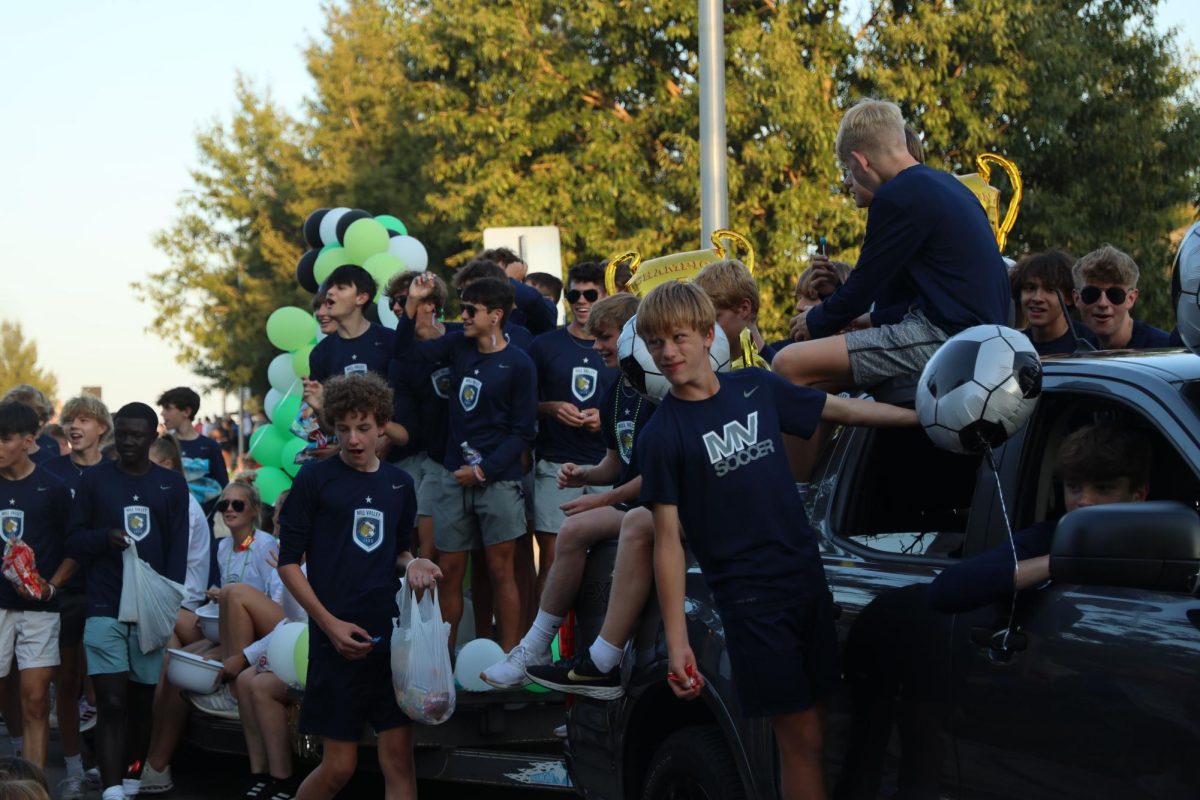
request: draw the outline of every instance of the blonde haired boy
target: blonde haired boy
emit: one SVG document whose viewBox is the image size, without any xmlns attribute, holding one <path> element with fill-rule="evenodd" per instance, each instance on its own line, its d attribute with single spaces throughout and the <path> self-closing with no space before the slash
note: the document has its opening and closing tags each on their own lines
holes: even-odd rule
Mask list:
<svg viewBox="0 0 1200 800">
<path fill-rule="evenodd" d="M 1138 296 L 1139 269 L 1132 257 L 1110 245 L 1106 245 L 1081 257 L 1071 269 L 1075 286 L 1074 298 L 1083 322 L 1095 335 L 1101 349 L 1149 349 L 1169 346 L 1169 333 L 1132 318 L 1130 313 Z"/>
<path fill-rule="evenodd" d="M 756 322 L 760 304 L 760 297 L 757 285 L 748 268 L 739 260 L 722 260 L 706 264 L 693 280 L 711 298 L 716 310 L 716 321 L 725 334 L 730 346 L 731 369 L 740 369 L 749 366 L 770 369 L 769 360 L 759 354 L 767 348 L 757 329 Z"/>
</svg>

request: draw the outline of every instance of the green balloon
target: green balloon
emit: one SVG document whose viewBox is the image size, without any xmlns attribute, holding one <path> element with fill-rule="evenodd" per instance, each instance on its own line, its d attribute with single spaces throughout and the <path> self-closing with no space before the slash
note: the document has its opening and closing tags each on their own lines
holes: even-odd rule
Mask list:
<svg viewBox="0 0 1200 800">
<path fill-rule="evenodd" d="M 290 476 L 294 477 L 303 465 L 295 463 L 295 456 L 305 449 L 307 442 L 299 437 L 293 436 L 287 440 L 281 449 L 280 464 L 281 469 Z"/>
<path fill-rule="evenodd" d="M 285 437 L 280 443 L 280 448 L 287 441 L 286 437 L 291 435 L 290 428 L 300 410 L 302 399 L 300 392 L 290 393 L 280 400 L 274 411 L 272 419 L 272 426 L 281 431 L 281 435 Z"/>
<path fill-rule="evenodd" d="M 356 220 L 347 228 L 343 240 L 346 251 L 354 258 L 356 263 L 362 264 L 369 258 L 378 253 L 386 252 L 389 240 L 388 230 L 378 221 L 369 218 Z"/>
<path fill-rule="evenodd" d="M 277 308 L 269 317 L 266 324 L 267 339 L 277 348 L 287 351 L 293 351 L 305 345 L 314 335 L 316 323 L 312 314 L 296 307 Z"/>
<path fill-rule="evenodd" d="M 319 254 L 314 265 L 314 277 L 318 284 L 323 283 L 337 267 L 347 264 L 352 264 L 356 262 L 344 247 L 330 247 Z"/>
<path fill-rule="evenodd" d="M 295 644 L 293 653 L 295 674 L 297 683 L 301 689 L 305 688 L 309 656 L 309 629 L 307 626 L 298 634 Z"/>
<path fill-rule="evenodd" d="M 375 220 L 382 224 L 388 230 L 403 235 L 407 235 L 407 229 L 403 222 L 394 216 L 390 215 L 375 216 Z"/>
<path fill-rule="evenodd" d="M 404 266 L 398 257 L 383 251 L 372 256 L 362 265 L 376 282 L 378 286 L 378 291 L 375 300 L 382 293 L 391 277 L 404 270 Z"/>
<path fill-rule="evenodd" d="M 282 492 L 290 488 L 292 482 L 289 476 L 276 466 L 264 466 L 256 471 L 255 484 L 259 491 L 262 501 L 269 505 L 274 505 Z"/>
<path fill-rule="evenodd" d="M 292 367 L 295 374 L 300 378 L 308 377 L 310 373 L 310 362 L 309 357 L 314 348 L 313 344 L 306 344 L 292 353 Z"/>
<path fill-rule="evenodd" d="M 261 465 L 273 467 L 278 467 L 281 459 L 282 447 L 287 442 L 288 434 L 272 424 L 260 428 L 252 434 L 250 443 L 251 447 L 250 454 Z M 279 405 L 276 409 L 276 416 L 278 416 Z"/>
</svg>

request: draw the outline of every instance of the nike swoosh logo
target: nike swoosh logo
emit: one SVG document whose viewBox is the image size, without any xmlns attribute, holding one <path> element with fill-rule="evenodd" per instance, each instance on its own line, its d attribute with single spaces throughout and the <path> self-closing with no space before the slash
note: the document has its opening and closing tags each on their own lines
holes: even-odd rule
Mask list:
<svg viewBox="0 0 1200 800">
<path fill-rule="evenodd" d="M 606 679 L 602 676 L 592 676 L 580 675 L 572 668 L 567 675 L 568 680 L 575 682 L 597 682 Z"/>
<path fill-rule="evenodd" d="M 160 485 L 160 490 L 169 490 L 171 487 L 168 485 Z"/>
<path fill-rule="evenodd" d="M 40 486 L 36 488 L 38 492 L 42 492 L 47 491 L 49 487 Z"/>
<path fill-rule="evenodd" d="M 397 489 L 401 488 L 405 485 L 403 484 L 393 484 L 391 488 L 394 490 Z"/>
<path fill-rule="evenodd" d="M 507 369 L 511 368 L 511 365 L 503 363 L 499 365 L 500 370 L 501 369 Z"/>
<path fill-rule="evenodd" d="M 752 389 L 744 392 L 744 398 L 748 398 L 752 395 L 757 391 L 759 387 L 757 386 Z"/>
</svg>

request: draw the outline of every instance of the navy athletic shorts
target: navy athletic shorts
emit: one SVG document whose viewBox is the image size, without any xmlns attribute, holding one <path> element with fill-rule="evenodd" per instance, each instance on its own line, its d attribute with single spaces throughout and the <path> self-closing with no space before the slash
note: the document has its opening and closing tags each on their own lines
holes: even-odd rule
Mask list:
<svg viewBox="0 0 1200 800">
<path fill-rule="evenodd" d="M 368 722 L 377 733 L 412 723 L 397 704 L 391 680 L 389 637 L 384 637 L 383 646 L 376 647 L 366 659 L 349 661 L 340 655 L 326 636 L 314 625 L 310 625 L 310 651 L 306 685 L 301 706 L 299 728 L 302 733 L 343 741 L 360 741 Z"/>
</svg>

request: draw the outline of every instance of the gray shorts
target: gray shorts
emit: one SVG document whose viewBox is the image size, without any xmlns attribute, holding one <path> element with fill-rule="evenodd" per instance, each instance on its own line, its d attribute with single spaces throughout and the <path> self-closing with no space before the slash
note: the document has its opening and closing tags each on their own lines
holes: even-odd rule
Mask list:
<svg viewBox="0 0 1200 800">
<path fill-rule="evenodd" d="M 558 533 L 565 518 L 560 506 L 585 494 L 599 494 L 610 490 L 612 486 L 588 486 L 580 488 L 559 489 L 556 478 L 563 464 L 539 459 L 535 468 L 534 531 L 544 533 Z"/>
<path fill-rule="evenodd" d="M 432 516 L 434 506 L 437 500 L 436 483 L 429 479 L 446 469 L 423 453 L 419 453 L 405 458 L 395 463 L 412 477 L 416 494 L 418 509 L 417 513 L 421 516 Z"/>
<path fill-rule="evenodd" d="M 889 379 L 904 375 L 918 375 L 936 350 L 950 337 L 927 319 L 921 311 L 913 307 L 898 323 L 847 333 L 845 337 L 854 385 L 860 389 L 868 389 Z"/>
<path fill-rule="evenodd" d="M 438 487 L 437 500 L 433 513 L 435 544 L 439 552 L 464 552 L 517 539 L 526 532 L 526 516 L 520 481 L 499 481 L 472 488 L 461 488 L 450 471 L 444 469 L 434 479 Z"/>
</svg>

